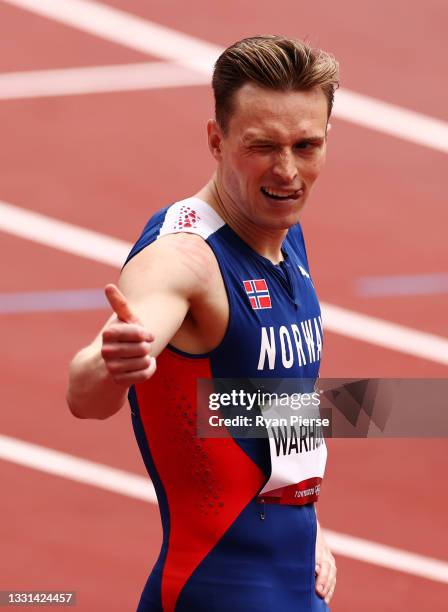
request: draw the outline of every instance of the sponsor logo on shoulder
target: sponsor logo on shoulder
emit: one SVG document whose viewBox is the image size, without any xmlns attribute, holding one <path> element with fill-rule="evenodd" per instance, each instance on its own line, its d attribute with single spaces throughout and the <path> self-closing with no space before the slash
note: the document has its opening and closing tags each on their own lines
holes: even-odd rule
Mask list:
<svg viewBox="0 0 448 612">
<path fill-rule="evenodd" d="M 191 209 L 189 206 L 183 205 L 180 209 L 178 218 L 174 226 L 174 230 L 182 230 L 186 228 L 197 228 L 197 225 L 200 219 L 200 217 L 195 210 Z"/>
</svg>

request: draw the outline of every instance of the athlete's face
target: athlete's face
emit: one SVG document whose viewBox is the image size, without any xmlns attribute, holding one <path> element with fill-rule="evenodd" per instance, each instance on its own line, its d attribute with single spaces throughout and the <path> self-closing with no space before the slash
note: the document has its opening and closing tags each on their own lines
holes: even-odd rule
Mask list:
<svg viewBox="0 0 448 612">
<path fill-rule="evenodd" d="M 318 88 L 302 92 L 282 92 L 272 91 L 247 83 L 236 92 L 234 100 L 234 111 L 229 122 L 227 134 L 223 134 L 216 122 L 209 122 L 209 143 L 213 154 L 219 163 L 218 173 L 220 186 L 224 193 L 231 213 L 241 215 L 260 227 L 268 229 L 285 229 L 298 222 L 300 213 L 325 162 L 328 103 L 324 93 Z"/>
</svg>

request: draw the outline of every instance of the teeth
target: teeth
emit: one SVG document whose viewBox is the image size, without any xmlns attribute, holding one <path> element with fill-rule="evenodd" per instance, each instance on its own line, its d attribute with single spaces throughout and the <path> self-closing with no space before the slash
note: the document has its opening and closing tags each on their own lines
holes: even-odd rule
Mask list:
<svg viewBox="0 0 448 612">
<path fill-rule="evenodd" d="M 286 194 L 279 191 L 273 189 L 269 189 L 265 187 L 262 187 L 262 190 L 268 195 L 280 198 L 288 198 L 293 197 L 295 196 L 297 192 L 296 191 L 292 192 Z"/>
</svg>

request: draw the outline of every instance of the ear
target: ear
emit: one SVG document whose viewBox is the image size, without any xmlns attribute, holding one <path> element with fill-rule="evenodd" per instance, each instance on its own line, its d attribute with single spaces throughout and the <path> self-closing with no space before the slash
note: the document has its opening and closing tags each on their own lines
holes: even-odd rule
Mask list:
<svg viewBox="0 0 448 612">
<path fill-rule="evenodd" d="M 219 125 L 215 119 L 209 119 L 207 123 L 208 144 L 210 152 L 216 161 L 220 162 L 222 159 L 222 147 L 223 135 L 221 129 Z"/>
</svg>

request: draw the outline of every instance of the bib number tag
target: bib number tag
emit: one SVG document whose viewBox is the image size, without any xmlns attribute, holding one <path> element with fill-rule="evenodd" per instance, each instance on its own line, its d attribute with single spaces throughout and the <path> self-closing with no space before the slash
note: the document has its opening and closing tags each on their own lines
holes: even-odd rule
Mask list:
<svg viewBox="0 0 448 612">
<path fill-rule="evenodd" d="M 270 418 L 270 410 L 263 410 L 263 415 L 269 437 L 271 465 L 271 475 L 258 497 L 259 502 L 292 505 L 302 505 L 318 501 L 320 486 L 324 475 L 327 456 L 327 450 L 321 425 L 309 420 L 306 425 L 284 424 L 278 420 Z"/>
</svg>

